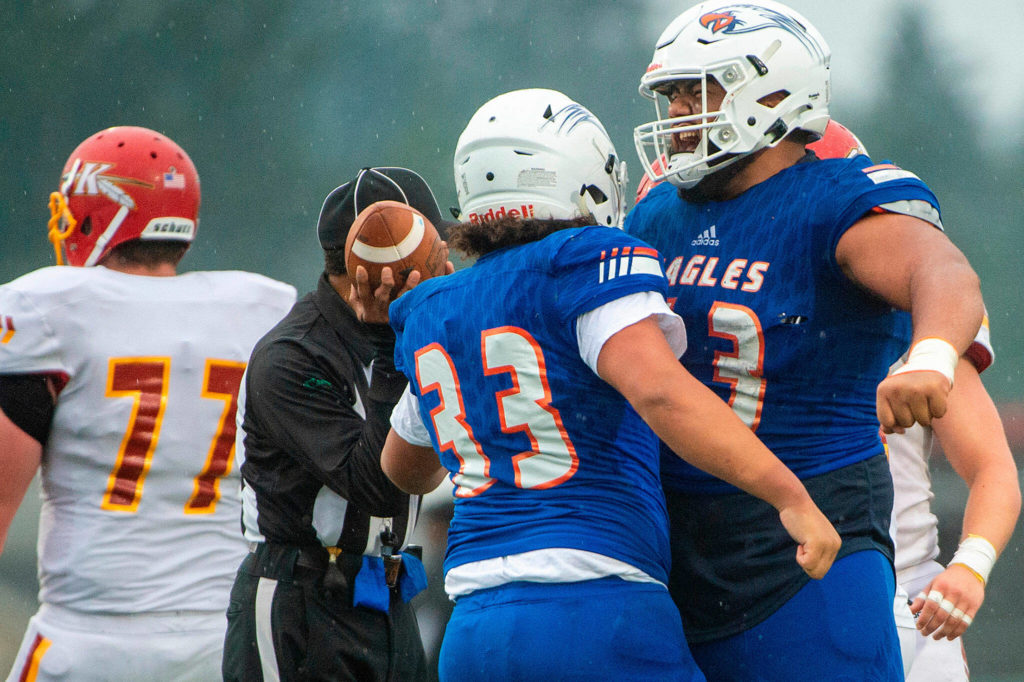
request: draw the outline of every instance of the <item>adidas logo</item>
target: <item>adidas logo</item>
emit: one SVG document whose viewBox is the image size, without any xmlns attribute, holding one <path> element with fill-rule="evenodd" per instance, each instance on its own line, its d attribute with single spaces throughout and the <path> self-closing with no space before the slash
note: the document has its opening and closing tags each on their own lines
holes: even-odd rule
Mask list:
<svg viewBox="0 0 1024 682">
<path fill-rule="evenodd" d="M 691 241 L 691 246 L 719 246 L 719 240 L 716 233 L 716 226 L 712 225 L 711 227 L 703 231 L 702 235 Z"/>
</svg>

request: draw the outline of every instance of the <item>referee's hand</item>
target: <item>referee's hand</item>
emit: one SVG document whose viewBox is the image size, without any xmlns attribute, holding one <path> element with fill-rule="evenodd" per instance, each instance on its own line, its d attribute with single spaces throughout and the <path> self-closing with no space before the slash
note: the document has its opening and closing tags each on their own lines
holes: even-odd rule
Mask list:
<svg viewBox="0 0 1024 682">
<path fill-rule="evenodd" d="M 349 302 L 359 321 L 370 324 L 385 324 L 389 322 L 388 308 L 391 302 L 401 294 L 413 288 L 420 282 L 421 278 L 419 271 L 414 271 L 409 274 L 401 291 L 395 292 L 396 286 L 394 275 L 390 267 L 386 266 L 382 268 L 380 285 L 375 289 L 371 289 L 368 272 L 364 266 L 360 265 L 356 267 L 355 279 L 350 289 Z"/>
</svg>

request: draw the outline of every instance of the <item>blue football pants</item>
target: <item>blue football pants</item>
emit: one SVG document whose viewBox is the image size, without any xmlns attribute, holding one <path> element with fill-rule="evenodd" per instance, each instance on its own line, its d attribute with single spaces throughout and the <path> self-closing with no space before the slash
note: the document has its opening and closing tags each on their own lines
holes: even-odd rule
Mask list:
<svg viewBox="0 0 1024 682">
<path fill-rule="evenodd" d="M 879 551 L 869 550 L 853 553 L 837 561 L 822 580 L 811 580 L 793 597 L 763 622 L 735 636 L 710 642 L 691 645 L 692 654 L 710 682 L 779 682 L 797 680 L 827 680 L 831 682 L 903 681 L 900 649 L 892 608 L 895 590 L 893 570 L 887 559 Z"/>
<path fill-rule="evenodd" d="M 704 678 L 694 663 L 686 644 L 679 614 L 666 589 L 658 584 L 626 582 L 615 577 L 581 582 L 550 584 L 519 582 L 476 592 L 458 599 L 444 635 L 439 662 L 439 678 L 445 682 L 460 680 L 634 680 L 704 682 Z"/>
</svg>

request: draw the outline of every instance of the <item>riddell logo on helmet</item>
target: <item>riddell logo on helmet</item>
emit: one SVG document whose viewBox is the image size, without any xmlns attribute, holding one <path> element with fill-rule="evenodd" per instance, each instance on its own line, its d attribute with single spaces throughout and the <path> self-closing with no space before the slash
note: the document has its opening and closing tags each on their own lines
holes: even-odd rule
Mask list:
<svg viewBox="0 0 1024 682">
<path fill-rule="evenodd" d="M 504 206 L 499 206 L 497 209 L 491 208 L 485 213 L 470 212 L 469 216 L 469 222 L 473 224 L 492 221 L 507 217 L 518 218 L 534 218 L 534 205 L 530 204 L 528 205 L 521 205 L 517 208 L 512 208 L 508 209 Z"/>
</svg>

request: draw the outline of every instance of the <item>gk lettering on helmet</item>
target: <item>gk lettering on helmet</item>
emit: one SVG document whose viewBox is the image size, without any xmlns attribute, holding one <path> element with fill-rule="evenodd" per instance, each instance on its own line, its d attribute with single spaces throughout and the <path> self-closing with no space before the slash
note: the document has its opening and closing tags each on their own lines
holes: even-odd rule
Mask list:
<svg viewBox="0 0 1024 682">
<path fill-rule="evenodd" d="M 491 208 L 484 213 L 471 212 L 469 215 L 469 222 L 473 224 L 492 221 L 507 217 L 516 218 L 535 218 L 534 204 L 523 204 L 516 208 L 507 208 L 501 205 L 497 209 Z"/>
<path fill-rule="evenodd" d="M 680 256 L 673 259 L 666 269 L 666 276 L 670 285 L 719 286 L 726 289 L 753 293 L 760 290 L 770 263 L 762 261 L 750 262 L 746 259 L 733 259 L 723 270 L 719 270 L 720 258 L 697 254 L 691 257 L 684 263 L 684 257 Z"/>
<path fill-rule="evenodd" d="M 74 194 L 86 194 L 95 195 L 99 193 L 98 180 L 101 174 L 114 166 L 108 163 L 101 163 L 87 162 L 82 167 L 73 191 Z M 72 177 L 68 179 L 73 183 L 76 179 Z"/>
</svg>

